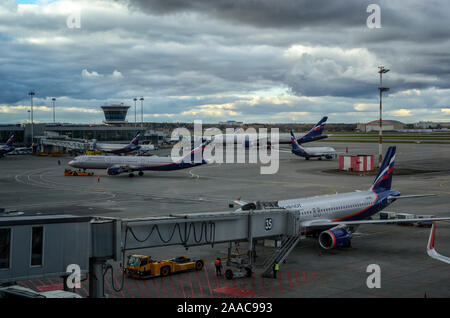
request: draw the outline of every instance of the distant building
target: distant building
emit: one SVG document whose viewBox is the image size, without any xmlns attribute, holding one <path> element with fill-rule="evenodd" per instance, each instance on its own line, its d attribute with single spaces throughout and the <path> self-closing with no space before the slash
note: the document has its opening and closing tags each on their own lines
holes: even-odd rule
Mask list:
<svg viewBox="0 0 450 318">
<path fill-rule="evenodd" d="M 229 121 L 225 121 L 219 122 L 219 124 L 226 125 L 243 125 L 243 122 L 239 122 L 234 120 L 227 120 Z"/>
<path fill-rule="evenodd" d="M 374 120 L 367 123 L 361 123 L 357 124 L 357 130 L 361 131 L 362 132 L 379 131 L 379 120 Z M 392 120 L 382 120 L 382 130 L 385 131 L 391 131 L 396 130 L 403 129 L 404 125 L 403 123 L 398 121 Z"/>
<path fill-rule="evenodd" d="M 414 128 L 425 129 L 429 129 L 440 128 L 440 123 L 433 122 L 429 121 L 419 121 L 419 122 L 414 124 Z"/>
<path fill-rule="evenodd" d="M 126 118 L 127 112 L 130 107 L 131 106 L 125 106 L 122 104 L 120 105 L 110 105 L 100 106 L 103 110 L 105 116 L 105 120 L 104 122 L 109 125 L 114 125 L 127 123 Z"/>
</svg>

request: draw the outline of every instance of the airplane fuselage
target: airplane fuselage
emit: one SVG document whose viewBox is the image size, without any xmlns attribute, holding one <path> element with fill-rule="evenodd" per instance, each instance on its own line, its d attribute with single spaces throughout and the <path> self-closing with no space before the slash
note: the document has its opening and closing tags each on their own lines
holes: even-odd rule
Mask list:
<svg viewBox="0 0 450 318">
<path fill-rule="evenodd" d="M 314 157 L 325 157 L 330 159 L 334 158 L 336 154 L 336 150 L 334 148 L 330 147 L 303 147 L 303 149 L 294 149 L 293 148 L 292 153 L 299 156 L 307 158 Z"/>
<path fill-rule="evenodd" d="M 394 200 L 387 200 L 388 196 L 399 196 L 400 192 L 393 190 L 389 190 L 378 192 L 370 191 L 358 191 L 338 194 L 301 198 L 277 201 L 278 207 L 291 211 L 298 212 L 298 217 L 300 222 L 308 222 L 316 220 L 329 220 L 330 222 L 345 221 L 352 221 L 363 220 L 368 218 L 390 205 Z"/>
<path fill-rule="evenodd" d="M 5 145 L 0 147 L 0 156 L 2 156 L 14 150 L 15 148 L 12 146 Z"/>
<path fill-rule="evenodd" d="M 68 163 L 69 165 L 76 168 L 87 169 L 107 169 L 115 166 L 126 167 L 132 167 L 135 171 L 154 170 L 158 170 L 163 171 L 183 169 L 193 166 L 206 163 L 204 161 L 197 163 L 193 162 L 192 164 L 190 160 L 179 158 L 165 157 L 151 156 L 153 157 L 130 156 L 78 156 Z"/>
</svg>

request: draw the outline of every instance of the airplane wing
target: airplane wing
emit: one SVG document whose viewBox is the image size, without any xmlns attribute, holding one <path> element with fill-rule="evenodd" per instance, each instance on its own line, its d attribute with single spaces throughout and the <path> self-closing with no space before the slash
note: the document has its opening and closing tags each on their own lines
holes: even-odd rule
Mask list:
<svg viewBox="0 0 450 318">
<path fill-rule="evenodd" d="M 318 228 L 330 226 L 341 225 L 350 225 L 373 224 L 383 224 L 393 223 L 416 222 L 429 222 L 446 220 L 450 220 L 450 217 L 441 217 L 439 218 L 421 218 L 401 219 L 397 219 L 375 220 L 369 220 L 347 221 L 341 221 L 325 220 L 327 219 L 321 220 L 312 220 L 303 222 L 302 225 L 307 228 Z"/>
<path fill-rule="evenodd" d="M 410 195 L 392 196 L 387 196 L 388 200 L 397 199 L 414 198 L 425 197 L 434 196 L 438 196 L 435 194 L 420 194 L 418 195 Z"/>
<path fill-rule="evenodd" d="M 245 201 L 242 201 L 240 197 L 238 199 L 233 201 L 233 203 L 234 203 L 240 206 L 243 206 L 249 203 Z"/>
<path fill-rule="evenodd" d="M 440 254 L 436 251 L 434 246 L 435 242 L 435 229 L 436 225 L 435 222 L 433 222 L 427 246 L 427 254 L 432 258 L 439 260 L 448 264 L 450 264 L 450 257 L 447 257 Z"/>
</svg>

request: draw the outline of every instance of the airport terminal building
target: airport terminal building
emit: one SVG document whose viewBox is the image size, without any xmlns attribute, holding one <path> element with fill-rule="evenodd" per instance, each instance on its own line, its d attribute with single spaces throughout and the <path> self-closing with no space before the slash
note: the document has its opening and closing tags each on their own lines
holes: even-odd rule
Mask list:
<svg viewBox="0 0 450 318">
<path fill-rule="evenodd" d="M 120 105 L 106 105 L 101 107 L 104 112 L 105 119 L 103 124 L 84 124 L 62 123 L 28 123 L 22 124 L 0 125 L 0 143 L 6 141 L 12 132 L 15 135 L 14 144 L 18 146 L 30 146 L 32 143 L 32 131 L 34 136 L 34 143 L 39 142 L 39 138 L 46 137 L 56 138 L 59 136 L 64 138 L 90 140 L 94 139 L 104 142 L 120 142 L 129 141 L 135 136 L 138 131 L 141 131 L 141 141 L 145 143 L 148 142 L 155 144 L 161 143 L 167 135 L 158 131 L 148 130 L 148 124 L 143 125 L 134 123 L 129 123 L 126 119 L 127 112 L 130 106 Z"/>
</svg>

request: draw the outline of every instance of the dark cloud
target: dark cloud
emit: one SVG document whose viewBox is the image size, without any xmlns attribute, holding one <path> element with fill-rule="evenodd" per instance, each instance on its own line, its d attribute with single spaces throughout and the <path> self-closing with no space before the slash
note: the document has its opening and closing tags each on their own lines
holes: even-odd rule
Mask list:
<svg viewBox="0 0 450 318">
<path fill-rule="evenodd" d="M 268 121 L 274 116 L 298 112 L 309 112 L 318 117 L 323 112 L 345 113 L 352 119 L 359 113 L 349 114 L 356 103 L 376 103 L 378 81 L 377 66 L 381 64 L 391 69 L 384 79 L 385 85 L 392 88 L 389 95 L 398 99 L 391 107 L 434 108 L 448 106 L 450 75 L 448 28 L 448 4 L 443 1 L 380 1 L 382 29 L 369 29 L 366 25 L 368 1 L 271 1 L 267 0 L 233 1 L 171 1 L 100 0 L 73 2 L 83 4 L 81 12 L 81 29 L 70 29 L 66 27 L 67 10 L 57 1 L 46 10 L 40 8 L 16 11 L 10 0 L 6 10 L 0 3 L 0 44 L 2 48 L 0 75 L 0 104 L 22 105 L 28 103 L 28 91 L 33 88 L 44 104 L 55 95 L 63 106 L 97 107 L 106 102 L 124 102 L 131 105 L 134 96 L 145 96 L 147 109 L 156 115 L 170 114 L 174 119 L 191 118 L 181 114 L 204 105 L 233 104 L 239 120 L 263 119 Z M 321 97 L 320 101 L 274 102 L 277 95 L 288 95 Z M 440 94 L 438 99 L 431 93 L 412 99 L 396 94 L 413 88 Z M 252 104 L 248 101 L 259 95 L 269 97 Z M 88 114 L 87 119 L 94 117 L 101 121 L 101 114 Z M 7 115 L 0 113 L 0 121 L 4 121 Z"/>
</svg>

